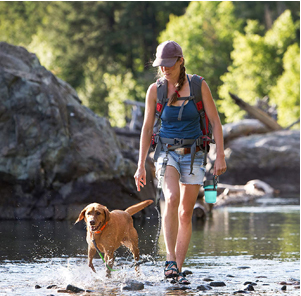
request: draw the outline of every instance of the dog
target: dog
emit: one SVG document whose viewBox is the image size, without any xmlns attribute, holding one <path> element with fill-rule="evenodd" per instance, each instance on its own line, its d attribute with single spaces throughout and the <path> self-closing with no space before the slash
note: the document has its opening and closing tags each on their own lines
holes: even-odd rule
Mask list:
<svg viewBox="0 0 301 296">
<path fill-rule="evenodd" d="M 132 216 L 153 203 L 153 200 L 146 200 L 128 208 L 124 211 L 120 210 L 114 210 L 110 212 L 106 207 L 98 203 L 92 203 L 88 205 L 81 211 L 75 224 L 84 219 L 87 227 L 87 231 L 86 240 L 88 244 L 88 265 L 95 273 L 96 271 L 92 262 L 97 250 L 94 244 L 95 243 L 100 252 L 104 254 L 104 258 L 106 265 L 106 274 L 109 278 L 114 261 L 114 252 L 122 245 L 126 246 L 132 253 L 137 264 L 139 259 L 138 236 L 137 232 L 133 225 L 133 221 Z M 138 274 L 139 272 L 138 265 L 136 264 L 135 269 Z"/>
</svg>

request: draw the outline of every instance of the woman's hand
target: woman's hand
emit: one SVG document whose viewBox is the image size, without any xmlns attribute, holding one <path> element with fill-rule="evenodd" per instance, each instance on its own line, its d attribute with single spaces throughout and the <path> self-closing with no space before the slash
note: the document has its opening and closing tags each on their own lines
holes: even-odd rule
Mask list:
<svg viewBox="0 0 301 296">
<path fill-rule="evenodd" d="M 226 172 L 227 168 L 226 161 L 225 162 L 225 157 L 223 156 L 217 156 L 215 162 L 214 166 L 214 170 L 213 174 L 218 176 Z"/>
<path fill-rule="evenodd" d="M 143 188 L 146 184 L 146 171 L 144 167 L 138 167 L 138 168 L 134 176 L 137 189 L 137 191 L 140 191 L 140 187 L 142 187 Z"/>
</svg>

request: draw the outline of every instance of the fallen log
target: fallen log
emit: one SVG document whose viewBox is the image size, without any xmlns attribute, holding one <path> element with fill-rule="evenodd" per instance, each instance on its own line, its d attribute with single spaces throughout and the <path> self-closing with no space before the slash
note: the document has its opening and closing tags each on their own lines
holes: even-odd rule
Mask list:
<svg viewBox="0 0 301 296">
<path fill-rule="evenodd" d="M 259 120 L 268 127 L 271 131 L 276 131 L 284 129 L 271 117 L 263 111 L 260 109 L 245 102 L 237 96 L 229 92 L 229 94 L 234 101 L 240 108 L 244 110 L 251 116 Z"/>
<path fill-rule="evenodd" d="M 240 121 L 223 125 L 223 129 L 224 143 L 226 144 L 232 140 L 236 139 L 236 138 L 244 136 L 248 136 L 252 134 L 264 134 L 269 132 L 270 130 L 261 122 L 257 119 L 245 119 Z"/>
<path fill-rule="evenodd" d="M 214 205 L 214 207 L 224 206 L 250 202 L 260 197 L 271 197 L 278 194 L 279 192 L 266 183 L 260 180 L 252 180 L 243 185 L 236 185 L 218 184 L 220 194 L 217 197 L 217 201 Z"/>
<path fill-rule="evenodd" d="M 203 187 L 201 187 L 197 201 L 195 205 L 193 214 L 193 218 L 198 220 L 203 219 L 215 208 L 223 206 L 235 205 L 243 203 L 248 203 L 260 197 L 270 197 L 278 194 L 278 191 L 273 189 L 270 185 L 260 180 L 252 180 L 243 185 L 232 185 L 219 183 L 217 189 L 217 199 L 216 203 L 212 204 L 207 204 L 204 200 L 204 192 Z"/>
</svg>

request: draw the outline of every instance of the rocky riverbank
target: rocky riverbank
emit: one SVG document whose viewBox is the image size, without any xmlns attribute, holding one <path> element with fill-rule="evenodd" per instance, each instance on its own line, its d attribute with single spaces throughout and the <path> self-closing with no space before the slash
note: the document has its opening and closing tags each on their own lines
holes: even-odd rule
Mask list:
<svg viewBox="0 0 301 296">
<path fill-rule="evenodd" d="M 142 281 L 139 277 L 136 279 L 126 279 L 121 282 L 114 280 L 114 284 L 118 287 L 119 292 L 110 286 L 112 285 L 111 280 L 107 280 L 107 287 L 101 290 L 101 291 L 111 295 L 123 295 L 122 291 L 131 291 L 135 295 L 143 295 L 140 293 L 144 293 L 148 295 L 166 295 L 166 293 L 178 293 L 186 291 L 190 295 L 198 295 L 202 292 L 208 295 L 235 295 L 248 294 L 252 295 L 262 293 L 265 295 L 273 295 L 284 292 L 291 293 L 288 295 L 298 295 L 300 288 L 300 279 L 292 278 L 275 282 L 270 278 L 268 274 L 264 275 L 258 275 L 250 276 L 249 280 L 246 280 L 244 276 L 232 275 L 231 273 L 224 275 L 224 278 L 211 275 L 203 277 L 198 273 L 194 273 L 189 270 L 185 270 L 184 272 L 191 283 L 190 285 L 180 285 L 174 280 L 166 280 L 162 279 L 157 281 Z M 45 287 L 36 284 L 35 289 L 37 290 L 41 289 L 51 291 L 55 290 L 57 294 L 72 293 L 80 293 L 86 295 L 96 295 L 100 292 L 99 288 L 89 289 L 71 284 L 69 284 L 65 287 L 61 287 L 53 284 Z M 239 266 L 236 268 L 243 275 L 245 270 L 250 270 L 251 266 Z M 155 292 L 153 287 L 157 287 Z"/>
</svg>

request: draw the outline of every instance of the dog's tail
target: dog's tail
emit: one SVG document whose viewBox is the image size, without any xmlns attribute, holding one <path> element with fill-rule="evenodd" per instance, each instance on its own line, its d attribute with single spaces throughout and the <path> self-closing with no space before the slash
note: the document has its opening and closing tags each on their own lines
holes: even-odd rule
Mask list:
<svg viewBox="0 0 301 296">
<path fill-rule="evenodd" d="M 125 210 L 125 212 L 129 213 L 131 216 L 135 214 L 145 208 L 149 205 L 153 203 L 153 200 L 146 200 L 142 202 L 141 202 L 130 207 Z"/>
</svg>

